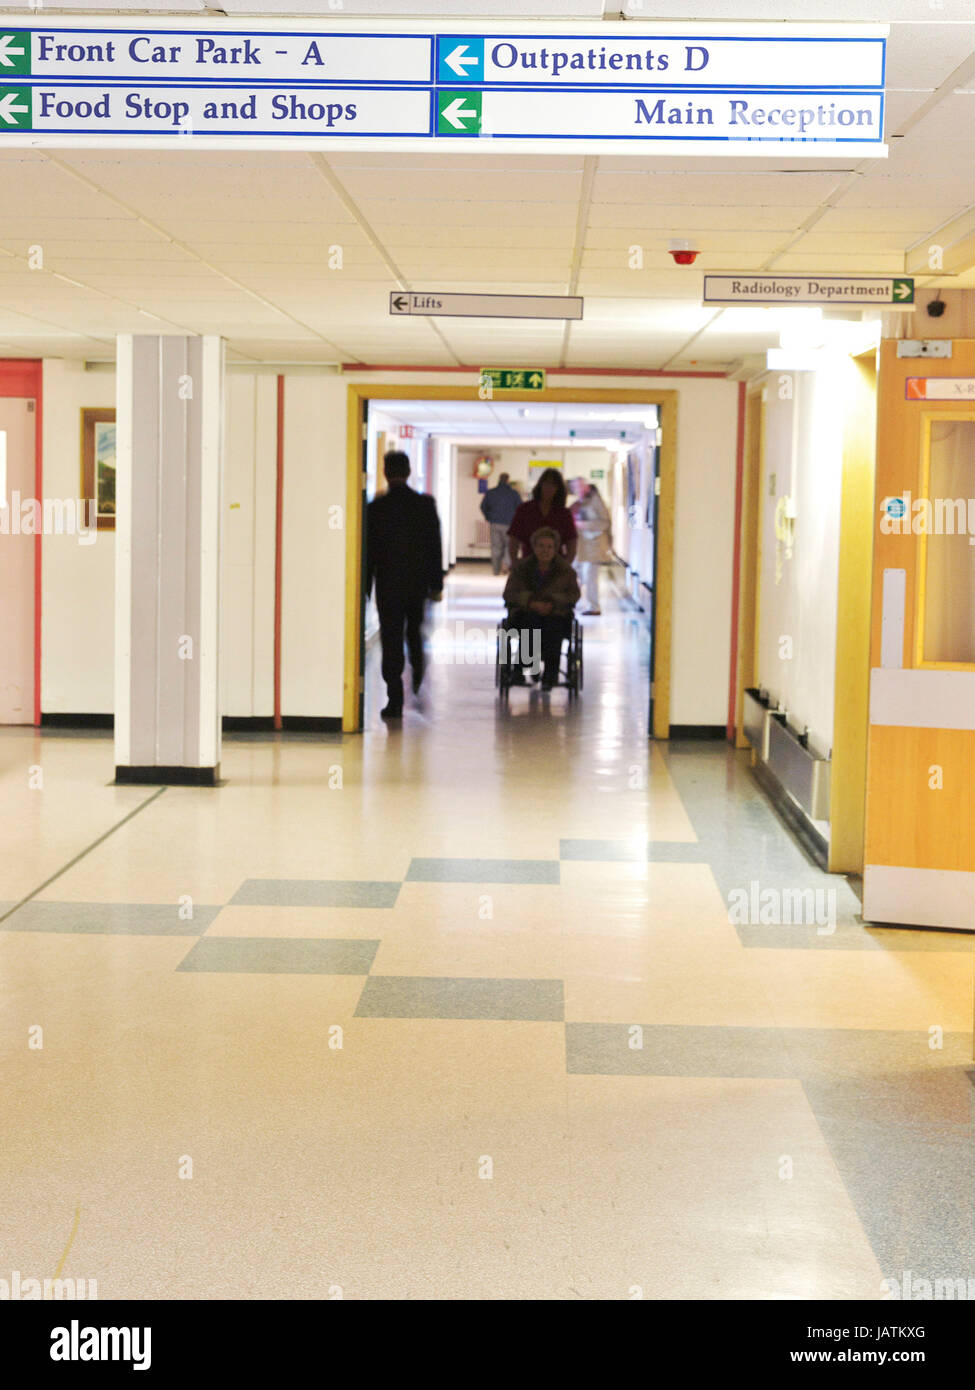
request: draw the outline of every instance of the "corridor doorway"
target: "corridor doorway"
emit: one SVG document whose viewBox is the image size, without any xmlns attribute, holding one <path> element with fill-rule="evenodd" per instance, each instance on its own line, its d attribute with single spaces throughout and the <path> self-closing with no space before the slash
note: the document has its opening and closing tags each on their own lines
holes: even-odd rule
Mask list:
<svg viewBox="0 0 975 1390">
<path fill-rule="evenodd" d="M 669 734 L 671 618 L 676 450 L 677 391 L 627 388 L 547 388 L 541 392 L 505 392 L 505 404 L 583 404 L 601 408 L 654 407 L 659 430 L 654 458 L 657 485 L 651 502 L 655 518 L 650 646 L 654 663 L 649 736 L 666 739 Z M 472 387 L 397 385 L 356 383 L 349 386 L 347 440 L 347 511 L 349 542 L 346 554 L 346 591 L 343 731 L 361 732 L 365 724 L 366 607 L 363 577 L 363 520 L 371 469 L 374 477 L 378 459 L 370 458 L 370 447 L 375 452 L 376 440 L 370 442 L 369 415 L 370 401 L 381 412 L 384 402 L 401 401 L 463 402 L 475 408 L 479 403 Z M 442 465 L 435 458 L 414 460 L 414 475 L 419 464 L 442 481 Z M 449 521 L 453 557 L 457 559 L 457 535 L 452 516 Z M 452 493 L 451 508 L 456 509 L 456 492 Z"/>
</svg>

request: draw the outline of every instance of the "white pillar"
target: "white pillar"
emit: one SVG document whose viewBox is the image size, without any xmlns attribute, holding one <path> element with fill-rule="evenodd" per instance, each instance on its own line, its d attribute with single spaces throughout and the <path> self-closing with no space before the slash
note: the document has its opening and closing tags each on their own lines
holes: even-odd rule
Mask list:
<svg viewBox="0 0 975 1390">
<path fill-rule="evenodd" d="M 218 665 L 223 389 L 223 342 L 217 337 L 125 335 L 118 339 L 115 664 L 115 757 L 117 782 L 217 784 L 221 753 Z"/>
</svg>

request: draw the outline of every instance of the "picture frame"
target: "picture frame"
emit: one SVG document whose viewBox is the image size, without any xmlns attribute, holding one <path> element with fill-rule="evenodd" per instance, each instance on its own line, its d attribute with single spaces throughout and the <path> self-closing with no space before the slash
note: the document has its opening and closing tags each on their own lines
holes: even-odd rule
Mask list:
<svg viewBox="0 0 975 1390">
<path fill-rule="evenodd" d="M 116 436 L 116 409 L 112 408 L 83 408 L 81 427 L 82 447 L 81 470 L 82 476 L 81 495 L 86 503 L 94 503 L 95 507 L 97 530 L 115 530 L 116 522 L 115 508 Z"/>
</svg>

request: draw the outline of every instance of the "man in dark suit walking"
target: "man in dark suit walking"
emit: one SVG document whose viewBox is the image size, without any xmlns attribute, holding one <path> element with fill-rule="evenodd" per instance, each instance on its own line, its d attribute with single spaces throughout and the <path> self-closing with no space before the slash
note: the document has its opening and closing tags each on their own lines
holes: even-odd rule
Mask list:
<svg viewBox="0 0 975 1390">
<path fill-rule="evenodd" d="M 407 454 L 394 450 L 384 456 L 384 471 L 389 490 L 368 504 L 366 533 L 367 559 L 366 594 L 370 593 L 375 580 L 382 652 L 382 674 L 388 691 L 388 703 L 381 713 L 383 719 L 399 719 L 403 714 L 404 626 L 414 692 L 419 691 L 424 672 L 422 624 L 426 599 L 441 597 L 444 576 L 440 525 L 435 500 L 408 487 L 410 464 Z"/>
</svg>

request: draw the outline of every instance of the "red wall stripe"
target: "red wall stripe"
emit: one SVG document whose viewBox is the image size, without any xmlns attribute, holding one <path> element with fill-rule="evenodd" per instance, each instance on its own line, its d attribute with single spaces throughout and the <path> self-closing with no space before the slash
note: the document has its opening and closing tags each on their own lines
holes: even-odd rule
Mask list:
<svg viewBox="0 0 975 1390">
<path fill-rule="evenodd" d="M 547 376 L 591 376 L 657 378 L 702 378 L 727 380 L 727 373 L 722 371 L 700 371 L 588 367 L 546 368 Z M 432 365 L 341 363 L 341 371 L 349 373 L 364 372 L 475 373 L 481 369 L 475 366 L 446 366 Z"/>
<path fill-rule="evenodd" d="M 282 610 L 282 567 L 284 450 L 285 377 L 280 373 L 277 377 L 276 490 L 274 607 L 274 727 L 279 731 L 282 727 L 281 690 Z"/>
<path fill-rule="evenodd" d="M 35 497 L 40 501 L 43 497 L 43 361 L 34 359 L 0 360 L 0 396 L 35 399 L 35 460 L 34 477 Z M 42 604 L 42 536 L 39 531 L 34 538 L 34 680 L 33 723 L 39 727 L 41 720 Z"/>
</svg>

